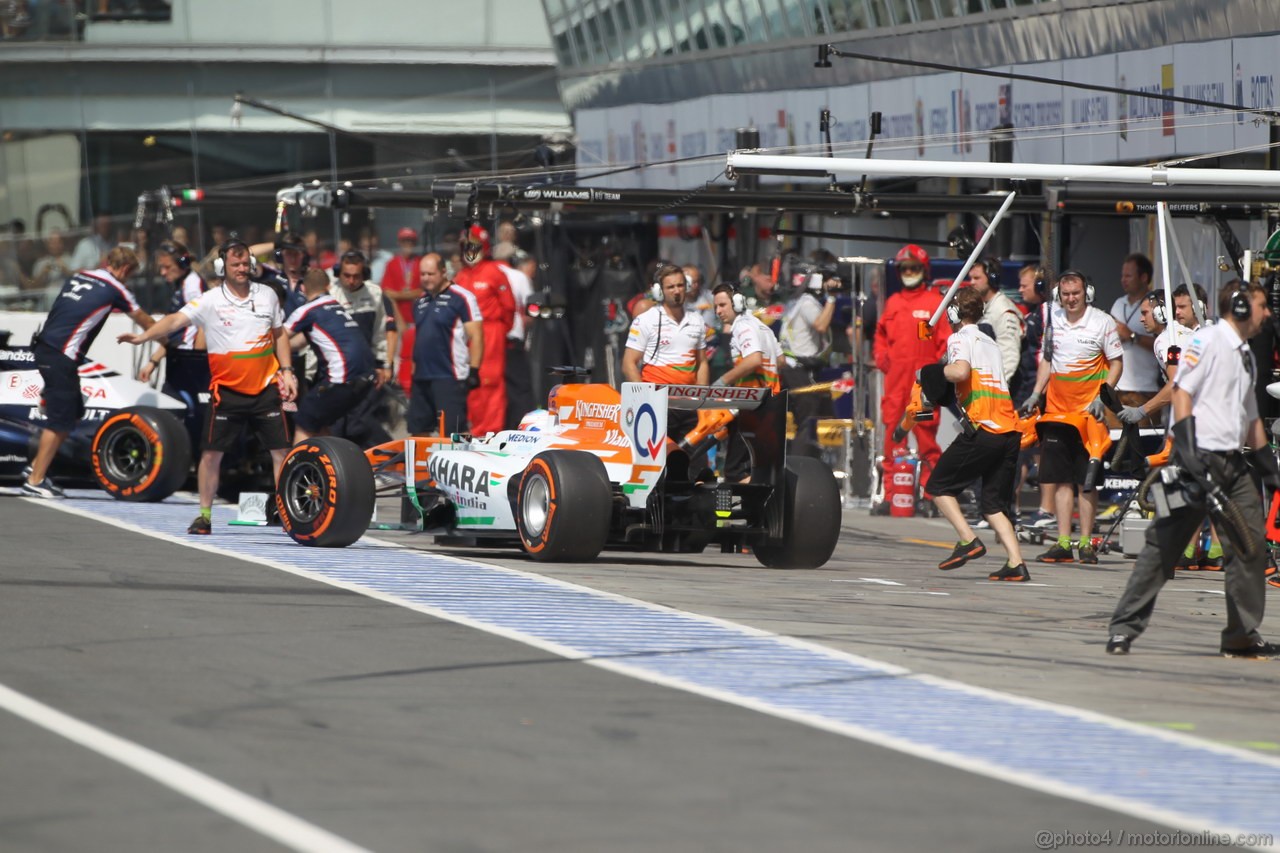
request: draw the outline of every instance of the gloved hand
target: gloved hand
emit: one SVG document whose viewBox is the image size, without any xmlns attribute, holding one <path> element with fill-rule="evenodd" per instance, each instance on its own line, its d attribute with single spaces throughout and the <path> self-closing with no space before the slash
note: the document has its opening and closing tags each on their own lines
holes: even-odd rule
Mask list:
<svg viewBox="0 0 1280 853">
<path fill-rule="evenodd" d="M 478 389 L 481 385 L 481 381 L 479 371 L 475 370 L 471 370 L 464 381 L 466 389 L 469 392 Z"/>
<path fill-rule="evenodd" d="M 1042 394 L 1038 392 L 1032 392 L 1018 407 L 1017 414 L 1022 418 L 1030 417 L 1040 406 Z"/>
<path fill-rule="evenodd" d="M 1147 416 L 1145 412 L 1140 406 L 1124 406 L 1122 410 L 1117 416 L 1122 423 L 1128 425 L 1136 425 Z"/>
<path fill-rule="evenodd" d="M 1255 449 L 1251 454 L 1253 465 L 1261 478 L 1265 487 L 1270 490 L 1280 490 L 1280 465 L 1277 461 L 1275 453 L 1271 446 Z"/>
<path fill-rule="evenodd" d="M 1171 429 L 1171 434 L 1173 439 L 1172 452 L 1172 458 L 1181 467 L 1196 479 L 1202 482 L 1208 482 L 1208 472 L 1196 446 L 1195 417 L 1189 416 L 1175 423 Z"/>
<path fill-rule="evenodd" d="M 1104 417 L 1105 407 L 1100 397 L 1096 397 L 1087 405 L 1086 412 L 1096 420 L 1102 422 Z"/>
</svg>

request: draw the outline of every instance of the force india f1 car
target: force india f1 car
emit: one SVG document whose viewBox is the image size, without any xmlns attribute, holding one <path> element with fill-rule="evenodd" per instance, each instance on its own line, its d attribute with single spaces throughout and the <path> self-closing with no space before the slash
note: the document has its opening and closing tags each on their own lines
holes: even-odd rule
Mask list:
<svg viewBox="0 0 1280 853">
<path fill-rule="evenodd" d="M 561 384 L 553 390 L 541 423 L 527 417 L 522 429 L 495 433 L 485 438 L 412 437 L 376 446 L 364 452 L 344 439 L 315 438 L 296 445 L 283 464 L 276 502 L 285 531 L 300 544 L 341 547 L 352 543 L 368 530 L 376 496 L 398 494 L 412 503 L 424 532 L 517 544 L 538 561 L 589 561 L 606 548 L 698 554 L 713 543 L 729 554 L 749 549 L 765 567 L 815 568 L 828 562 L 840 533 L 842 503 L 831 469 L 815 458 L 785 456 L 786 396 L 772 396 L 766 389 L 713 386 L 660 386 L 647 383 L 625 383 L 621 392 L 602 384 Z M 690 462 L 735 420 L 752 453 L 750 483 L 719 483 L 705 471 L 690 471 Z M 679 444 L 667 438 L 667 409 L 698 410 L 698 424 Z"/>
<path fill-rule="evenodd" d="M 184 403 L 93 361 L 79 367 L 85 416 L 61 446 L 49 473 L 62 482 L 93 482 L 120 500 L 158 502 L 182 486 L 191 468 L 191 445 L 187 430 L 178 416 L 187 410 Z M 0 480 L 16 481 L 24 476 L 23 469 L 34 455 L 44 420 L 41 404 L 43 381 L 29 347 L 9 347 L 0 349 Z"/>
</svg>

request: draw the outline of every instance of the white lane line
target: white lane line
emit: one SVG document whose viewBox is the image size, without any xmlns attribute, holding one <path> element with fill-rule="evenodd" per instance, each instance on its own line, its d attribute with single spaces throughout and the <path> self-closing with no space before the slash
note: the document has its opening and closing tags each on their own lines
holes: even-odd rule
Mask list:
<svg viewBox="0 0 1280 853">
<path fill-rule="evenodd" d="M 644 682 L 669 687 L 810 726 L 1001 781 L 1192 832 L 1212 831 L 1235 835 L 1243 830 L 1203 816 L 1177 811 L 1177 804 L 1154 804 L 1010 766 L 968 754 L 960 754 L 893 733 L 839 720 L 813 711 L 786 707 L 735 691 L 657 672 L 627 661 L 598 657 L 536 634 L 490 622 L 435 605 L 415 601 L 351 580 L 342 579 L 261 554 L 236 551 L 230 537 L 199 541 L 61 502 L 44 502 L 50 508 L 165 541 L 278 570 L 515 641 Z M 1001 692 L 929 675 L 807 641 L 719 618 L 682 610 L 506 566 L 411 549 L 369 536 L 361 540 L 364 544 L 415 555 L 428 561 L 466 564 L 651 610 L 684 616 L 797 648 L 805 649 L 894 676 L 1031 709 L 1042 709 L 1086 722 L 1269 767 L 1280 767 L 1280 758 L 1107 716 L 1090 710 Z M 1280 844 L 1273 842 L 1252 848 L 1280 851 Z"/>
<path fill-rule="evenodd" d="M 0 707 L 25 720 L 125 766 L 291 849 L 321 853 L 368 853 L 367 849 L 359 846 L 274 806 L 254 798 L 186 765 L 68 715 L 0 683 Z"/>
</svg>

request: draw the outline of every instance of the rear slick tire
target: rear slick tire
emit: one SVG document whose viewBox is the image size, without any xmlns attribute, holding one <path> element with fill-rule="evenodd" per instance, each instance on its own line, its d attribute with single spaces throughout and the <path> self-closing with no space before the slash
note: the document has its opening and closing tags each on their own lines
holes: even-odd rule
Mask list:
<svg viewBox="0 0 1280 853">
<path fill-rule="evenodd" d="M 584 562 L 594 560 L 603 549 L 608 537 L 612 512 L 612 490 L 603 462 L 593 454 L 581 451 L 554 450 L 541 452 L 532 459 L 521 475 L 514 508 L 518 533 L 524 550 L 536 561 Z"/>
<path fill-rule="evenodd" d="M 756 544 L 754 553 L 761 564 L 769 568 L 788 569 L 812 569 L 820 567 L 830 560 L 839 538 L 842 518 L 842 503 L 838 484 L 830 469 L 819 460 L 811 457 L 795 456 L 787 458 L 783 510 L 783 538 Z"/>
<path fill-rule="evenodd" d="M 337 437 L 318 437 L 301 442 L 291 449 L 281 468 L 276 503 L 282 525 L 291 538 L 298 544 L 317 547 L 345 547 L 357 541 L 367 531 L 372 518 L 375 500 L 375 484 L 371 468 L 363 452 L 353 442 Z"/>
<path fill-rule="evenodd" d="M 131 502 L 156 502 L 167 498 L 183 485 L 191 470 L 191 441 L 185 426 L 177 417 L 159 408 L 137 406 L 123 409 L 109 417 L 96 432 L 91 447 L 91 459 L 94 478 L 103 490 L 120 500 Z"/>
</svg>

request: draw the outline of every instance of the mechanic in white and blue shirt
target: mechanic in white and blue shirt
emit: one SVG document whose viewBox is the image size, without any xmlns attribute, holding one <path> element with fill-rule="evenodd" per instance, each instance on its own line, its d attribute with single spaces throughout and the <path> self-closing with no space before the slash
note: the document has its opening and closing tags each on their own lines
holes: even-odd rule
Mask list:
<svg viewBox="0 0 1280 853">
<path fill-rule="evenodd" d="M 483 340 L 480 310 L 474 294 L 448 281 L 443 260 L 438 253 L 428 253 L 419 260 L 420 283 L 424 294 L 414 303 L 415 335 L 413 349 L 413 381 L 407 423 L 410 434 L 429 435 L 436 429 L 440 412 L 445 414 L 445 430 L 450 434 L 465 432 L 467 428 L 467 392 L 479 386 L 479 371 L 483 353 Z"/>
<path fill-rule="evenodd" d="M 136 254 L 129 248 L 118 246 L 108 253 L 106 266 L 101 269 L 82 271 L 72 276 L 60 291 L 43 326 L 33 339 L 33 355 L 44 383 L 43 396 L 45 421 L 35 457 L 21 491 L 26 496 L 45 498 L 65 497 L 63 491 L 46 476 L 59 447 L 85 413 L 85 407 L 79 377 L 79 366 L 112 311 L 127 313 L 144 330 L 155 324 L 122 282 L 140 266 Z"/>
</svg>

